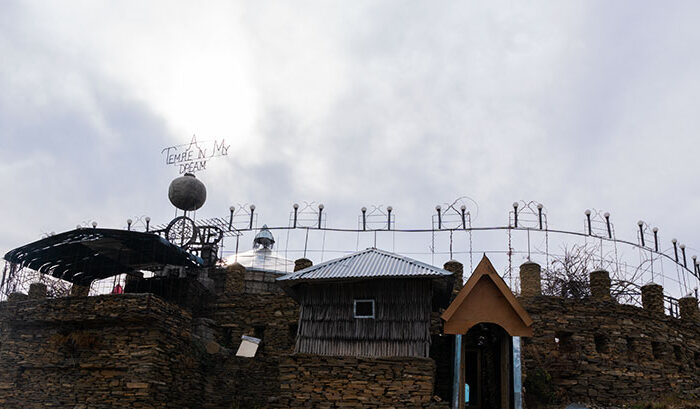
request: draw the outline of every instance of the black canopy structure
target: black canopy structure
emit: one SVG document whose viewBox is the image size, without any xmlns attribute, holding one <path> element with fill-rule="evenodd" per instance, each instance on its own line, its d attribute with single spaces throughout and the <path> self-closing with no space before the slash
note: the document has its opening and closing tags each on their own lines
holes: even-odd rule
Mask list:
<svg viewBox="0 0 700 409">
<path fill-rule="evenodd" d="M 86 285 L 93 281 L 140 270 L 149 270 L 168 265 L 191 267 L 198 267 L 204 265 L 204 260 L 187 252 L 154 233 L 149 233 L 111 229 L 83 228 L 54 235 L 9 251 L 4 257 L 8 262 L 25 267 L 80 285 Z"/>
</svg>

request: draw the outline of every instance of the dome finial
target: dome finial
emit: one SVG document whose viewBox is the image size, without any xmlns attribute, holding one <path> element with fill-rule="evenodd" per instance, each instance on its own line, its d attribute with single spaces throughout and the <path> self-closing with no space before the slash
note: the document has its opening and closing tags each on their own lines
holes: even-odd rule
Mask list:
<svg viewBox="0 0 700 409">
<path fill-rule="evenodd" d="M 272 249 L 275 242 L 274 238 L 271 232 L 266 224 L 265 224 L 255 237 L 253 241 L 254 247 L 255 248 L 261 247 L 267 249 Z"/>
</svg>

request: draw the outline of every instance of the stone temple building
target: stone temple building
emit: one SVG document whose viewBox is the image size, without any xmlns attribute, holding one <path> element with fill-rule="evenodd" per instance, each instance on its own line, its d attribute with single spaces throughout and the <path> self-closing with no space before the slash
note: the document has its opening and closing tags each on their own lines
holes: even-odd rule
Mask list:
<svg viewBox="0 0 700 409">
<path fill-rule="evenodd" d="M 33 283 L 27 293 L 15 292 L 0 304 L 0 407 L 5 408 L 342 408 L 534 408 L 570 402 L 619 405 L 671 396 L 689 402 L 700 401 L 700 316 L 697 299 L 689 296 L 680 300 L 680 318 L 665 315 L 662 287 L 653 283 L 642 288 L 643 307 L 619 304 L 611 297 L 608 271 L 590 271 L 590 296 L 579 300 L 542 295 L 540 265 L 529 261 L 520 267 L 520 291 L 516 297 L 486 256 L 466 275 L 460 262 L 452 260 L 439 267 L 373 247 L 316 265 L 304 257 L 294 261 L 271 259 L 274 235 L 264 227 L 256 237 L 253 251 L 222 262 L 215 259 L 217 241 L 209 226 L 190 224 L 184 215 L 161 232 L 84 228 L 61 233 L 10 251 L 4 258 L 12 265 L 32 269 L 73 283 L 70 296 L 48 296 L 45 283 Z M 89 283 L 118 274 L 128 274 L 123 293 L 88 296 Z M 183 211 L 195 210 L 199 204 L 177 202 Z"/>
</svg>

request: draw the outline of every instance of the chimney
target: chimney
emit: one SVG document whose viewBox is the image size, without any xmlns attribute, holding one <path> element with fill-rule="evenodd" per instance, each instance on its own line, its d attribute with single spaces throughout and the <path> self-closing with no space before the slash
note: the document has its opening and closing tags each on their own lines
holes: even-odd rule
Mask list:
<svg viewBox="0 0 700 409">
<path fill-rule="evenodd" d="M 610 287 L 611 289 L 611 282 L 608 271 L 603 270 L 597 270 L 590 273 L 590 286 L 592 298 L 596 300 L 603 301 L 611 301 Z"/>
<path fill-rule="evenodd" d="M 539 264 L 529 261 L 520 266 L 520 276 L 521 296 L 527 297 L 541 296 L 541 268 Z"/>
<path fill-rule="evenodd" d="M 641 288 L 642 294 L 642 300 L 643 308 L 653 313 L 664 315 L 664 310 L 663 287 L 660 285 L 651 283 L 646 285 Z"/>
</svg>

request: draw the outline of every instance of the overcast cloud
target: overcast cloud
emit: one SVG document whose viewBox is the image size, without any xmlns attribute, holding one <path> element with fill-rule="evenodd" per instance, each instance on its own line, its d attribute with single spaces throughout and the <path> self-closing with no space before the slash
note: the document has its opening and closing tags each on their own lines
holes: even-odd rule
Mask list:
<svg viewBox="0 0 700 409">
<path fill-rule="evenodd" d="M 146 215 L 163 224 L 175 213 L 166 196 L 168 183 L 178 172 L 163 165 L 162 147 L 188 142 L 193 133 L 201 139 L 225 138 L 231 145 L 230 157 L 213 162 L 199 176 L 208 185 L 209 200 L 198 216 L 226 216 L 229 204 L 256 203 L 261 223 L 286 225 L 292 202 L 324 201 L 332 227 L 355 227 L 359 208 L 373 204 L 394 205 L 399 227 L 429 227 L 434 206 L 465 194 L 479 202 L 480 214 L 474 225 L 505 225 L 513 200 L 538 200 L 547 206 L 551 227 L 580 229 L 586 207 L 611 211 L 620 237 L 633 239 L 638 218 L 660 227 L 667 242 L 673 236 L 697 248 L 700 204 L 698 173 L 700 70 L 700 2 L 585 1 L 581 2 L 237 2 L 233 3 L 197 2 L 5 2 L 0 3 L 0 177 L 2 181 L 0 253 L 92 219 L 107 227 L 124 227 L 126 218 Z"/>
</svg>

